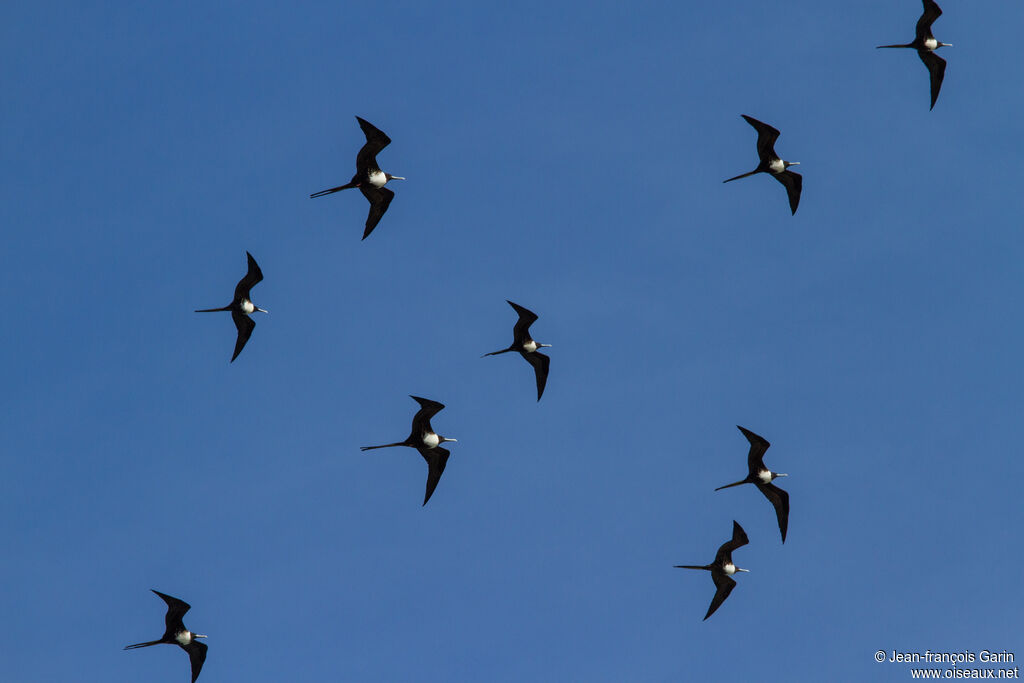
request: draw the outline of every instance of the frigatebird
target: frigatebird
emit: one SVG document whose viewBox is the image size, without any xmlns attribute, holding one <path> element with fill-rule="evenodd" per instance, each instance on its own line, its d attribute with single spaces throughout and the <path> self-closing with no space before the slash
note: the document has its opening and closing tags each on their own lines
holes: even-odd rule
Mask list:
<svg viewBox="0 0 1024 683">
<path fill-rule="evenodd" d="M 539 318 L 533 312 L 507 299 L 506 301 L 519 314 L 519 318 L 514 327 L 514 341 L 508 348 L 485 354 L 481 357 L 497 355 L 516 350 L 534 369 L 536 377 L 537 398 L 539 402 L 544 390 L 548 375 L 550 359 L 547 355 L 538 352 L 538 348 L 550 347 L 550 344 L 540 344 L 533 340 L 529 333 L 529 327 Z"/>
<path fill-rule="evenodd" d="M 953 45 L 937 41 L 932 34 L 931 26 L 936 19 L 941 16 L 942 11 L 934 0 L 923 0 L 923 12 L 916 25 L 916 34 L 913 42 L 906 44 L 876 46 L 880 48 L 912 48 L 917 50 L 918 55 L 929 71 L 931 100 L 930 110 L 934 108 L 943 80 L 947 62 L 934 52 L 940 47 Z"/>
<path fill-rule="evenodd" d="M 178 645 L 189 654 L 192 674 L 191 682 L 194 683 L 198 677 L 207 655 L 207 645 L 196 640 L 207 636 L 190 632 L 183 624 L 183 616 L 190 610 L 190 605 L 179 599 L 152 589 L 150 590 L 164 600 L 169 607 L 165 617 L 165 634 L 158 640 L 128 645 L 124 649 L 135 649 L 160 644 L 173 644 Z"/>
<path fill-rule="evenodd" d="M 675 568 L 683 568 L 705 570 L 711 571 L 712 578 L 717 589 L 704 618 L 705 621 L 714 613 L 729 595 L 737 583 L 730 577 L 737 572 L 749 572 L 749 570 L 737 567 L 733 562 L 731 556 L 732 551 L 749 543 L 748 537 L 740 525 L 734 520 L 732 539 L 721 545 L 717 552 L 713 563 L 701 566 L 681 565 L 676 565 Z"/>
<path fill-rule="evenodd" d="M 788 476 L 787 474 L 772 472 L 764 465 L 763 457 L 770 444 L 767 440 L 737 424 L 738 429 L 743 433 L 751 444 L 748 456 L 748 474 L 746 478 L 734 483 L 716 488 L 716 491 L 731 487 L 749 483 L 754 484 L 774 506 L 783 544 L 786 539 L 790 506 L 788 493 L 771 483 L 775 478 Z"/>
<path fill-rule="evenodd" d="M 250 289 L 263 279 L 262 271 L 251 254 L 247 250 L 248 268 L 247 274 L 236 285 L 233 302 L 226 307 L 211 309 L 199 309 L 194 312 L 213 312 L 230 311 L 237 330 L 237 339 L 231 362 L 236 359 L 246 344 L 252 333 L 256 323 L 248 316 L 256 311 L 268 313 L 266 310 L 255 306 L 250 299 Z"/>
<path fill-rule="evenodd" d="M 371 204 L 362 239 L 366 239 L 376 226 L 388 208 L 395 194 L 384 186 L 388 181 L 396 179 L 404 180 L 404 177 L 396 176 L 383 172 L 376 161 L 376 155 L 391 142 L 390 138 L 372 124 L 356 115 L 358 122 L 366 137 L 366 142 L 357 154 L 356 165 L 356 173 L 347 184 L 311 194 L 311 199 L 351 188 L 358 188 Z"/>
<path fill-rule="evenodd" d="M 450 452 L 438 444 L 445 442 L 457 442 L 454 438 L 443 437 L 434 432 L 429 420 L 446 406 L 430 399 L 409 395 L 422 406 L 413 418 L 411 432 L 405 441 L 376 446 L 361 446 L 362 451 L 388 447 L 405 446 L 417 449 L 428 464 L 428 476 L 423 504 L 425 506 L 435 489 L 445 468 Z"/>
<path fill-rule="evenodd" d="M 781 132 L 771 126 L 746 115 L 740 115 L 758 132 L 757 148 L 760 161 L 758 167 L 754 170 L 723 181 L 725 183 L 738 179 L 764 172 L 769 173 L 786 188 L 792 214 L 795 215 L 800 199 L 802 188 L 802 175 L 787 169 L 793 165 L 799 165 L 800 162 L 791 162 L 782 160 L 775 152 L 774 145 Z"/>
</svg>

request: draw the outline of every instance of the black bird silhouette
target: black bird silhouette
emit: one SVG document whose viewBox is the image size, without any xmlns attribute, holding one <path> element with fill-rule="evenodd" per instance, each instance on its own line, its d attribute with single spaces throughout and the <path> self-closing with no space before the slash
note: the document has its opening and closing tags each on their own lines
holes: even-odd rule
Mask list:
<svg viewBox="0 0 1024 683">
<path fill-rule="evenodd" d="M 362 451 L 388 447 L 405 446 L 417 449 L 428 464 L 428 476 L 423 504 L 425 506 L 437 486 L 446 465 L 450 452 L 438 444 L 445 442 L 456 442 L 456 439 L 443 437 L 434 432 L 429 420 L 446 406 L 433 400 L 409 395 L 420 404 L 421 408 L 413 417 L 411 432 L 406 441 L 376 446 L 361 447 Z"/>
<path fill-rule="evenodd" d="M 913 42 L 906 44 L 876 46 L 880 48 L 911 48 L 916 49 L 919 57 L 929 71 L 931 100 L 930 110 L 934 108 L 944 77 L 947 62 L 934 52 L 940 47 L 953 45 L 937 41 L 932 34 L 931 26 L 936 19 L 941 16 L 942 11 L 933 0 L 923 0 L 923 12 L 916 25 L 916 34 Z"/>
<path fill-rule="evenodd" d="M 749 570 L 737 567 L 733 562 L 731 556 L 733 550 L 745 545 L 749 542 L 747 535 L 739 524 L 734 520 L 733 534 L 731 540 L 721 545 L 712 564 L 700 566 L 682 565 L 676 565 L 675 568 L 683 568 L 705 570 L 711 571 L 712 578 L 717 590 L 710 604 L 704 620 L 708 619 L 726 599 L 736 585 L 736 581 L 730 578 L 735 572 L 749 572 Z"/>
<path fill-rule="evenodd" d="M 194 683 L 198 677 L 207 656 L 207 645 L 196 640 L 207 636 L 190 632 L 183 624 L 183 616 L 190 610 L 190 605 L 179 599 L 152 589 L 150 590 L 164 600 L 169 607 L 165 617 L 166 626 L 164 635 L 158 640 L 128 645 L 124 649 L 135 649 L 160 644 L 173 644 L 178 645 L 189 654 L 192 674 L 191 682 Z"/>
<path fill-rule="evenodd" d="M 249 339 L 255 326 L 255 322 L 248 316 L 257 311 L 267 313 L 269 312 L 254 305 L 250 299 L 250 289 L 263 279 L 263 275 L 257 263 L 250 253 L 246 251 L 248 262 L 248 272 L 238 283 L 235 289 L 234 300 L 227 307 L 211 309 L 199 309 L 194 312 L 213 312 L 230 311 L 237 330 L 237 339 L 231 363 L 237 358 Z"/>
<path fill-rule="evenodd" d="M 743 433 L 751 444 L 748 456 L 748 474 L 746 478 L 740 481 L 716 488 L 716 491 L 731 487 L 749 483 L 754 484 L 774 506 L 783 544 L 786 539 L 790 506 L 788 493 L 771 483 L 775 478 L 788 476 L 787 474 L 772 472 L 763 464 L 763 457 L 770 445 L 767 440 L 737 424 L 738 429 Z"/>
<path fill-rule="evenodd" d="M 366 239 L 374 229 L 388 208 L 394 196 L 393 192 L 383 186 L 390 180 L 406 178 L 382 172 L 376 160 L 376 155 L 392 141 L 387 135 L 366 120 L 356 116 L 358 122 L 366 137 L 366 142 L 358 153 L 356 162 L 357 170 L 350 183 L 311 194 L 311 199 L 351 188 L 358 188 L 371 204 L 362 239 Z"/>
<path fill-rule="evenodd" d="M 771 126 L 746 115 L 740 115 L 758 132 L 757 148 L 760 161 L 758 167 L 754 170 L 723 181 L 725 183 L 763 172 L 768 173 L 782 184 L 786 189 L 792 214 L 796 212 L 800 199 L 802 188 L 802 175 L 787 169 L 793 165 L 799 165 L 800 162 L 791 162 L 782 160 L 775 152 L 774 145 L 780 134 L 778 130 Z"/>
<path fill-rule="evenodd" d="M 529 328 L 539 317 L 529 310 L 513 302 L 506 300 L 520 316 L 514 327 L 514 341 L 508 348 L 485 354 L 481 357 L 491 356 L 516 351 L 533 367 L 536 375 L 537 398 L 539 402 L 545 388 L 549 370 L 550 358 L 546 355 L 538 352 L 539 348 L 548 347 L 552 345 L 538 343 L 530 337 Z"/>
</svg>

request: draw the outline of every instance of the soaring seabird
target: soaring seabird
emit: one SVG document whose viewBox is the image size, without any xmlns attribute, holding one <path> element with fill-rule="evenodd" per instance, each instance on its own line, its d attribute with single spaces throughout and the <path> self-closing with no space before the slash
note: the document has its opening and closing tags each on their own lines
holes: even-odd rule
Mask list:
<svg viewBox="0 0 1024 683">
<path fill-rule="evenodd" d="M 197 679 L 207 655 L 207 645 L 196 640 L 207 636 L 190 632 L 183 624 L 183 616 L 190 610 L 190 605 L 179 599 L 152 589 L 150 590 L 164 600 L 169 607 L 165 617 L 166 626 L 164 635 L 158 640 L 129 645 L 123 649 L 135 649 L 160 644 L 177 644 L 188 653 L 190 659 L 192 674 L 192 683 Z"/>
<path fill-rule="evenodd" d="M 530 337 L 529 328 L 539 317 L 529 310 L 513 302 L 506 300 L 520 316 L 514 327 L 514 341 L 508 348 L 485 354 L 481 357 L 492 356 L 516 350 L 535 369 L 537 392 L 537 400 L 539 401 L 543 393 L 546 383 L 549 369 L 550 359 L 547 355 L 538 352 L 539 348 L 548 347 L 552 345 L 538 343 Z"/>
<path fill-rule="evenodd" d="M 931 25 L 943 13 L 934 0 L 923 0 L 923 6 L 924 10 L 916 25 L 916 35 L 914 41 L 908 44 L 876 46 L 880 48 L 913 48 L 917 50 L 918 55 L 929 71 L 930 77 L 931 104 L 930 111 L 934 107 L 942 84 L 946 67 L 946 61 L 933 52 L 942 46 L 952 46 L 952 44 L 937 41 L 932 34 Z"/>
<path fill-rule="evenodd" d="M 356 116 L 358 122 L 366 137 L 366 142 L 358 153 L 356 163 L 357 171 L 348 184 L 310 194 L 311 199 L 351 188 L 358 188 L 371 204 L 362 239 L 368 237 L 386 211 L 394 196 L 392 191 L 384 187 L 388 181 L 396 179 L 404 180 L 404 177 L 396 176 L 383 172 L 376 161 L 376 155 L 391 142 L 390 138 L 372 124 L 360 117 Z"/>
<path fill-rule="evenodd" d="M 237 330 L 237 339 L 231 363 L 237 358 L 250 337 L 255 326 L 255 322 L 248 316 L 256 311 L 268 313 L 266 310 L 255 306 L 250 299 L 250 289 L 263 279 L 263 275 L 257 263 L 250 253 L 246 251 L 248 262 L 248 272 L 238 283 L 235 289 L 234 300 L 227 307 L 211 309 L 199 309 L 194 312 L 211 312 L 230 311 Z"/>
<path fill-rule="evenodd" d="M 737 583 L 730 577 L 737 572 L 749 572 L 749 570 L 737 567 L 733 562 L 731 556 L 732 551 L 749 543 L 748 537 L 740 525 L 734 520 L 733 534 L 731 540 L 721 545 L 712 564 L 700 566 L 682 565 L 676 565 L 675 568 L 682 568 L 706 570 L 711 571 L 712 578 L 717 589 L 704 618 L 705 621 L 714 613 L 729 595 Z"/>
<path fill-rule="evenodd" d="M 728 182 L 763 172 L 769 173 L 778 181 L 785 186 L 788 196 L 791 212 L 795 215 L 800 199 L 802 187 L 802 175 L 787 169 L 793 165 L 799 165 L 800 162 L 791 162 L 782 160 L 775 152 L 774 145 L 780 134 L 778 130 L 771 126 L 746 115 L 741 116 L 758 132 L 757 148 L 760 161 L 758 167 L 753 171 L 722 181 Z"/>
<path fill-rule="evenodd" d="M 362 451 L 388 447 L 405 446 L 416 448 L 428 464 L 428 476 L 423 504 L 425 506 L 437 485 L 445 468 L 450 452 L 439 445 L 444 442 L 456 442 L 456 439 L 443 437 L 434 432 L 429 420 L 446 406 L 433 400 L 409 395 L 420 404 L 421 408 L 413 417 L 411 433 L 405 441 L 377 446 L 361 447 Z"/>
<path fill-rule="evenodd" d="M 743 433 L 751 444 L 748 456 L 748 474 L 745 479 L 731 484 L 716 488 L 715 491 L 748 483 L 754 484 L 774 506 L 783 544 L 786 538 L 790 505 L 788 493 L 771 483 L 775 478 L 788 476 L 787 474 L 772 472 L 764 465 L 763 457 L 770 444 L 767 440 L 737 424 L 738 429 Z"/>
</svg>

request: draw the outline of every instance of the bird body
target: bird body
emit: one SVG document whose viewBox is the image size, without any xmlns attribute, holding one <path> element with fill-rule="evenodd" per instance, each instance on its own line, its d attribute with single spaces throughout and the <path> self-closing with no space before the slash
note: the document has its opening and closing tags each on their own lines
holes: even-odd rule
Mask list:
<svg viewBox="0 0 1024 683">
<path fill-rule="evenodd" d="M 233 321 L 237 330 L 236 345 L 230 362 L 234 361 L 239 355 L 249 339 L 255 326 L 255 322 L 248 316 L 255 312 L 269 313 L 264 309 L 255 306 L 250 297 L 251 288 L 263 280 L 262 271 L 251 254 L 246 251 L 248 267 L 247 273 L 236 285 L 233 301 L 227 307 L 210 309 L 198 309 L 194 312 L 231 312 Z"/>
<path fill-rule="evenodd" d="M 931 100 L 930 109 L 934 108 L 941 88 L 947 63 L 944 59 L 934 53 L 938 48 L 953 45 L 938 41 L 932 34 L 931 27 L 935 20 L 942 15 L 942 11 L 934 0 L 923 0 L 923 12 L 915 27 L 915 39 L 911 43 L 877 46 L 879 48 L 907 48 L 917 50 L 918 56 L 929 71 Z"/>
<path fill-rule="evenodd" d="M 128 645 L 124 649 L 135 649 L 160 644 L 171 644 L 178 645 L 189 654 L 192 676 L 192 683 L 197 679 L 207 656 L 207 645 L 196 640 L 207 636 L 193 633 L 183 625 L 183 616 L 190 610 L 190 605 L 179 599 L 151 589 L 157 596 L 163 599 L 168 606 L 168 610 L 165 616 L 165 634 L 158 640 Z"/>
<path fill-rule="evenodd" d="M 774 145 L 780 134 L 778 130 L 771 126 L 746 115 L 741 115 L 758 133 L 757 147 L 759 158 L 759 164 L 756 170 L 733 177 L 722 182 L 726 183 L 762 172 L 768 172 L 786 188 L 791 212 L 794 216 L 798 206 L 802 190 L 802 176 L 795 172 L 788 170 L 790 166 L 801 163 L 782 160 L 775 152 Z"/>
<path fill-rule="evenodd" d="M 734 519 L 734 524 L 732 538 L 720 546 L 712 563 L 707 565 L 676 565 L 675 568 L 681 568 L 710 571 L 716 588 L 716 592 L 710 604 L 704 620 L 708 619 L 721 605 L 736 585 L 736 581 L 730 577 L 738 572 L 746 572 L 750 570 L 739 568 L 732 560 L 731 554 L 734 550 L 749 543 L 749 539 L 740 525 Z"/>
<path fill-rule="evenodd" d="M 749 483 L 755 484 L 764 496 L 772 503 L 777 515 L 777 520 L 783 543 L 785 542 L 788 528 L 789 504 L 789 494 L 772 483 L 775 478 L 788 476 L 787 474 L 772 472 L 763 463 L 764 454 L 770 446 L 769 442 L 762 437 L 742 427 L 737 425 L 738 429 L 745 435 L 751 445 L 748 454 L 748 474 L 745 479 L 716 488 L 716 491 Z"/>
<path fill-rule="evenodd" d="M 532 339 L 528 328 L 539 318 L 533 312 L 513 302 L 506 300 L 520 316 L 514 327 L 514 338 L 512 343 L 508 348 L 485 354 L 481 357 L 497 355 L 513 351 L 517 352 L 534 368 L 537 388 L 537 399 L 539 402 L 545 387 L 549 371 L 550 357 L 538 351 L 539 348 L 551 347 L 551 344 L 541 344 Z"/>
<path fill-rule="evenodd" d="M 404 177 L 396 176 L 383 172 L 376 161 L 376 155 L 392 141 L 388 136 L 369 122 L 357 116 L 357 120 L 366 138 L 366 142 L 357 154 L 356 173 L 347 184 L 311 194 L 311 199 L 347 189 L 358 188 L 371 205 L 365 225 L 362 239 L 366 239 L 376 226 L 394 198 L 394 192 L 384 187 L 388 181 L 396 179 L 404 180 Z"/>
<path fill-rule="evenodd" d="M 416 448 L 428 465 L 428 476 L 423 504 L 425 506 L 432 495 L 446 466 L 450 452 L 439 445 L 444 442 L 456 442 L 456 439 L 441 436 L 432 429 L 430 419 L 446 406 L 430 399 L 412 396 L 422 408 L 414 415 L 410 435 L 405 441 L 376 446 L 361 447 L 361 451 L 400 446 Z"/>
</svg>

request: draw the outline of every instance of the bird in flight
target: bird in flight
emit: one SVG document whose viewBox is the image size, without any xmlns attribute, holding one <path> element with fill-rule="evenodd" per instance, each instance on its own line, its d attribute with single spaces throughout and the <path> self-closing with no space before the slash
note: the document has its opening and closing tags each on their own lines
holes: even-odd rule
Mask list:
<svg viewBox="0 0 1024 683">
<path fill-rule="evenodd" d="M 772 472 L 764 465 L 763 458 L 765 453 L 770 446 L 769 442 L 762 437 L 742 427 L 737 425 L 738 429 L 744 434 L 750 443 L 750 449 L 748 455 L 748 474 L 746 478 L 740 481 L 716 488 L 716 491 L 749 483 L 754 484 L 771 503 L 775 509 L 783 544 L 786 539 L 790 506 L 788 493 L 772 483 L 775 478 L 788 476 L 787 474 Z"/>
<path fill-rule="evenodd" d="M 165 618 L 165 633 L 160 639 L 152 641 L 128 645 L 124 649 L 136 649 L 161 644 L 171 644 L 179 646 L 188 653 L 190 661 L 192 674 L 191 682 L 195 683 L 199 675 L 207 655 L 207 645 L 196 640 L 207 636 L 190 632 L 183 624 L 183 616 L 190 610 L 190 605 L 179 599 L 152 589 L 150 590 L 167 603 L 168 609 Z"/>
<path fill-rule="evenodd" d="M 708 619 L 722 604 L 736 585 L 736 581 L 730 577 L 737 572 L 749 572 L 749 570 L 739 568 L 733 563 L 731 555 L 734 550 L 749 543 L 748 537 L 740 525 L 734 520 L 732 539 L 721 545 L 717 552 L 713 563 L 701 566 L 681 565 L 676 565 L 675 568 L 684 568 L 710 571 L 713 581 L 716 586 L 716 592 L 710 604 L 704 620 Z"/>
<path fill-rule="evenodd" d="M 552 345 L 538 343 L 531 338 L 528 328 L 539 318 L 533 312 L 515 303 L 507 300 L 509 304 L 519 314 L 519 318 L 514 327 L 514 341 L 508 348 L 485 354 L 481 357 L 491 356 L 516 351 L 534 368 L 536 378 L 537 394 L 537 400 L 539 401 L 545 388 L 549 369 L 550 359 L 547 355 L 537 352 L 539 348 L 549 347 Z"/>
<path fill-rule="evenodd" d="M 880 48 L 911 48 L 916 49 L 919 57 L 929 71 L 931 100 L 930 110 L 934 108 L 944 77 L 947 62 L 934 51 L 944 46 L 952 46 L 952 44 L 937 41 L 932 34 L 931 26 L 936 19 L 941 16 L 942 11 L 934 0 L 923 0 L 923 12 L 916 25 L 916 34 L 913 42 L 905 44 L 876 46 Z"/>
<path fill-rule="evenodd" d="M 371 204 L 362 239 L 366 239 L 374 229 L 388 208 L 395 194 L 384 186 L 388 181 L 397 179 L 404 180 L 404 177 L 396 176 L 383 172 L 376 161 L 376 155 L 391 142 L 390 138 L 383 132 L 367 121 L 357 116 L 357 120 L 366 137 L 366 142 L 357 154 L 356 165 L 356 173 L 348 184 L 313 193 L 309 197 L 314 198 L 357 187 Z"/>
<path fill-rule="evenodd" d="M 741 116 L 758 132 L 757 149 L 760 161 L 756 170 L 722 181 L 726 183 L 762 172 L 769 173 L 786 188 L 792 215 L 795 215 L 800 199 L 802 188 L 802 176 L 795 172 L 788 170 L 791 165 L 799 165 L 800 162 L 791 162 L 782 160 L 775 152 L 774 145 L 781 132 L 771 126 L 746 115 Z"/>
<path fill-rule="evenodd" d="M 250 289 L 263 279 L 262 271 L 251 254 L 246 251 L 248 262 L 248 272 L 238 283 L 235 289 L 233 301 L 227 307 L 211 309 L 199 309 L 194 312 L 213 312 L 230 311 L 237 330 L 237 337 L 233 355 L 230 362 L 232 362 L 237 358 L 249 339 L 255 326 L 255 322 L 250 317 L 251 313 L 258 312 L 269 313 L 266 310 L 255 306 L 250 298 Z"/>
</svg>

